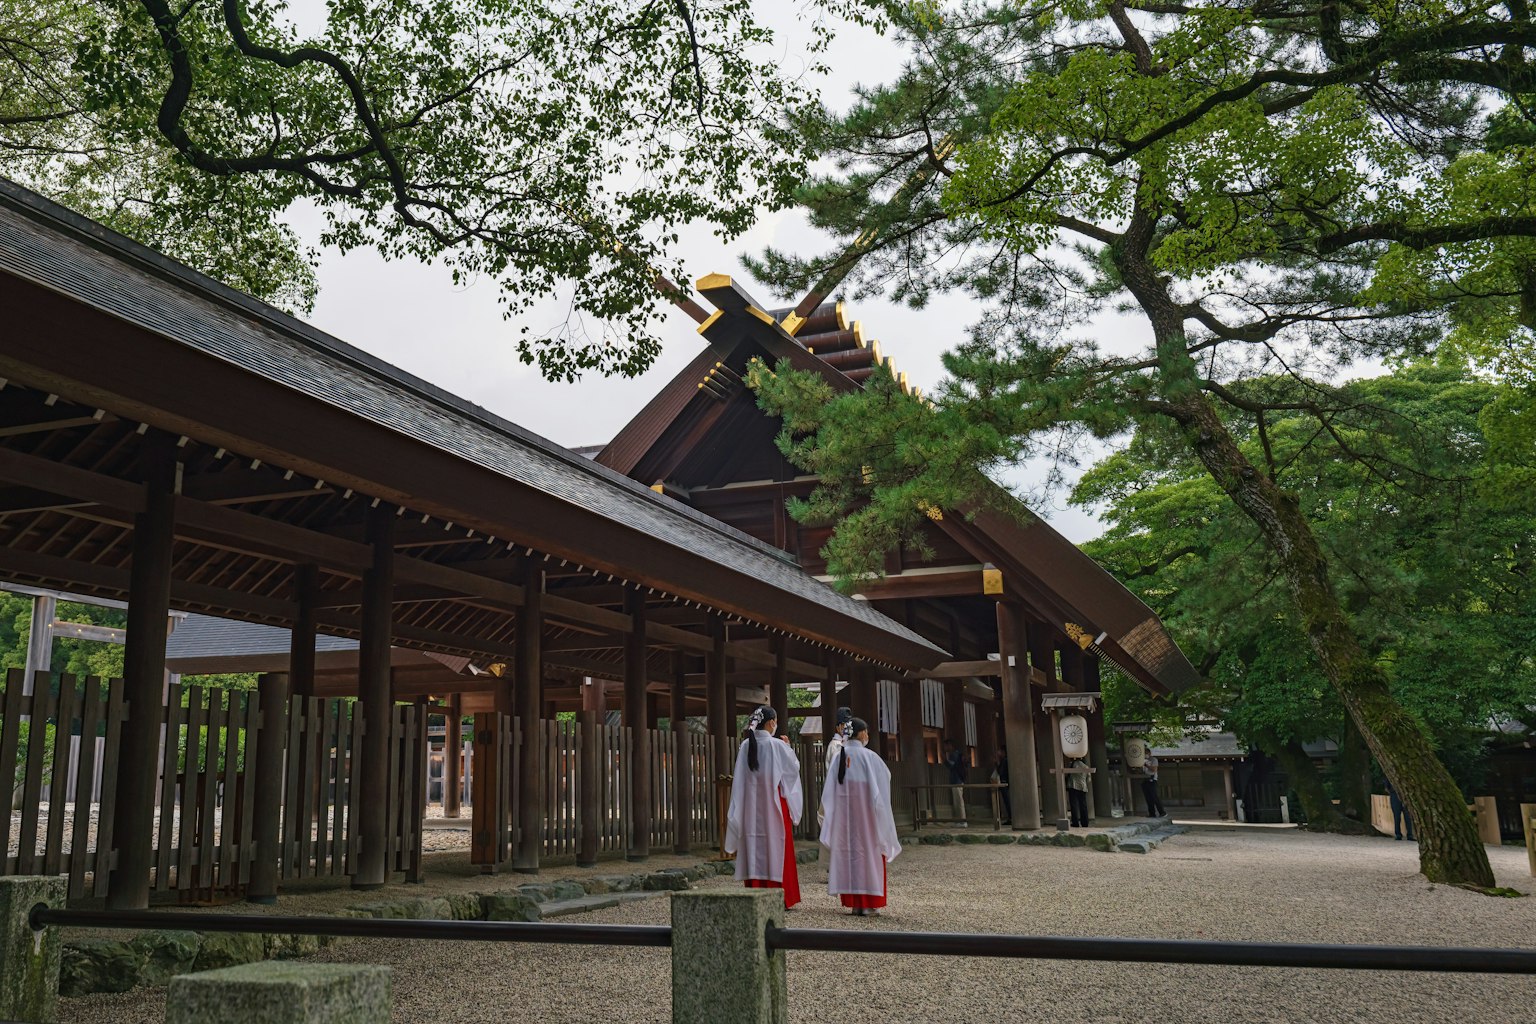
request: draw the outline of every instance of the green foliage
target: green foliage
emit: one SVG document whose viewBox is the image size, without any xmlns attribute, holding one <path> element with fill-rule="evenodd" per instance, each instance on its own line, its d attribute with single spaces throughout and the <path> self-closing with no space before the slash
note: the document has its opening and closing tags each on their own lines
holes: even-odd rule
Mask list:
<svg viewBox="0 0 1536 1024">
<path fill-rule="evenodd" d="M 1395 696 L 1423 723 L 1447 767 L 1467 792 L 1479 786 L 1490 722 L 1515 720 L 1536 728 L 1536 665 L 1529 653 L 1536 628 L 1536 586 L 1529 578 L 1529 518 L 1489 501 L 1481 483 L 1489 446 L 1477 427 L 1500 389 L 1456 367 L 1418 364 L 1348 386 L 1360 405 L 1336 427 L 1369 449 L 1370 459 L 1338 460 L 1304 416 L 1275 422 L 1267 430 L 1273 456 L 1323 538 L 1341 598 L 1371 658 L 1386 670 Z M 1183 696 L 1184 710 L 1215 715 L 1243 738 L 1271 736 L 1282 742 L 1338 738 L 1343 708 L 1317 666 L 1292 607 L 1276 581 L 1275 559 L 1252 524 L 1236 510 L 1188 453 L 1147 428 L 1126 447 L 1087 472 L 1072 493 L 1075 503 L 1098 508 L 1110 527 L 1085 548 L 1159 611 L 1187 653 L 1207 668 L 1208 686 Z M 1252 430 L 1240 439 L 1253 449 L 1262 445 Z"/>
<path fill-rule="evenodd" d="M 388 258 L 439 261 L 461 282 L 494 280 L 509 318 L 524 318 L 537 300 L 557 293 L 569 301 L 570 318 L 547 334 L 522 325 L 518 353 L 553 378 L 642 371 L 659 351 L 651 319 L 666 300 L 655 286 L 658 271 L 683 280 L 674 252 L 682 226 L 702 222 L 726 239 L 741 234 L 797 184 L 810 151 L 794 124 L 808 112 L 814 96 L 801 79 L 805 61 L 784 68 L 777 43 L 746 0 L 435 0 L 336 0 L 312 36 L 302 35 L 281 0 L 107 0 L 96 4 L 19 0 L 0 11 L 0 170 L 242 289 L 302 313 L 314 297 L 313 253 L 304 251 L 283 219 L 295 203 L 314 205 L 326 219 L 323 240 L 344 250 L 370 246 Z M 811 0 L 801 13 L 880 23 L 884 5 L 853 0 Z M 831 35 L 817 32 L 810 56 L 811 73 Z"/>
</svg>

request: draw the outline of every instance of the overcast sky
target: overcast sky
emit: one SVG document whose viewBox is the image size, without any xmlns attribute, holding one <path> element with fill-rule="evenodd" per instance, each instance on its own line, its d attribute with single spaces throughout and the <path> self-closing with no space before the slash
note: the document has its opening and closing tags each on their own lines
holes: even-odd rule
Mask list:
<svg viewBox="0 0 1536 1024">
<path fill-rule="evenodd" d="M 343 254 L 322 249 L 317 305 L 310 320 L 322 329 L 561 444 L 571 446 L 605 443 L 702 348 L 693 320 L 676 310 L 669 312 L 661 333 L 666 345 L 651 371 L 637 379 L 588 377 L 576 384 L 551 383 L 516 358 L 517 323 L 503 320 L 494 281 L 482 281 L 458 288 L 441 267 L 383 260 L 370 249 Z M 871 298 L 848 303 L 848 313 L 916 385 L 929 392 L 943 374 L 939 355 L 960 340 L 975 311 L 963 297 L 943 297 L 919 312 Z M 738 256 L 771 245 L 794 251 L 820 251 L 830 243 L 794 212 L 765 214 L 751 233 L 726 246 L 704 230 L 684 235 L 679 251 L 694 278 L 719 271 L 741 280 L 766 308 L 777 304 L 768 290 L 751 281 Z M 822 84 L 823 95 L 835 105 L 846 101 L 856 83 L 885 81 L 899 69 L 902 54 L 894 44 L 856 27 L 845 27 L 835 47 L 837 69 Z M 1095 536 L 1101 528 L 1093 517 L 1067 507 L 1058 495 L 1052 509 L 1036 507 L 1063 533 L 1077 542 Z M 786 61 L 801 63 L 795 38 L 800 31 L 789 16 L 776 13 L 769 18 L 779 27 Z M 319 219 L 310 211 L 296 209 L 291 222 L 309 243 L 318 247 Z M 558 322 L 564 314 L 552 305 L 545 314 L 536 313 L 527 321 L 536 333 Z M 319 6 L 314 0 L 299 0 L 297 10 Z M 778 13 L 782 0 L 763 0 Z M 1027 466 L 1018 479 L 1027 483 Z"/>
</svg>

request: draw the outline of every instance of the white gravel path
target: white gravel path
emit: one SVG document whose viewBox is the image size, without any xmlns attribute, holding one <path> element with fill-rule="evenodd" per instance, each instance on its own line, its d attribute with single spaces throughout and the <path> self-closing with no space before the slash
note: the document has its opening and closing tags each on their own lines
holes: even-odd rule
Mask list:
<svg viewBox="0 0 1536 1024">
<path fill-rule="evenodd" d="M 812 865 L 801 868 L 807 901 L 790 915 L 792 926 L 1265 940 L 1536 947 L 1536 898 L 1497 899 L 1426 883 L 1417 873 L 1415 849 L 1408 843 L 1229 827 L 1198 828 L 1145 856 L 1019 846 L 909 847 L 890 869 L 892 905 L 880 919 L 849 918 L 824 891 L 824 873 Z M 791 952 L 789 966 L 791 1020 L 926 1022 L 1025 1021 L 1102 1024 L 1208 1022 L 1529 1022 L 1536 1018 L 1536 978 L 964 959 Z M 353 941 L 322 954 L 323 959 L 389 964 L 395 972 L 395 1021 L 446 1024 L 461 1022 L 668 1022 L 670 962 L 666 951 L 548 946 L 501 947 L 397 941 Z M 60 1019 L 81 1024 L 162 1021 L 163 989 L 63 1001 Z M 664 896 L 577 919 L 595 923 L 666 923 L 668 907 Z M 1523 849 L 1490 849 L 1499 883 L 1532 891 Z"/>
</svg>

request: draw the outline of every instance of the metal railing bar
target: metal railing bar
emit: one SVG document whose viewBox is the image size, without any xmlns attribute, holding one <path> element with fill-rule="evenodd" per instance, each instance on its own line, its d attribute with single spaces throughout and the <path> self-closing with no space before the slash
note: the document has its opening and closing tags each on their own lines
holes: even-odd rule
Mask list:
<svg viewBox="0 0 1536 1024">
<path fill-rule="evenodd" d="M 874 931 L 838 929 L 787 929 L 769 925 L 765 935 L 767 949 L 1125 962 L 1536 975 L 1536 950 L 1504 948 L 1394 946 L 1096 937 L 1068 937 L 965 933 Z M 49 908 L 41 903 L 30 912 L 31 927 L 192 930 L 196 931 L 324 935 L 344 937 L 671 947 L 672 927 L 663 925 L 619 925 L 208 914 L 167 911 L 112 911 Z"/>
<path fill-rule="evenodd" d="M 424 920 L 219 914 L 199 914 L 171 911 L 111 911 L 52 909 L 40 904 L 29 915 L 33 929 L 51 926 L 78 928 L 189 930 L 193 931 L 297 934 L 368 938 L 383 938 L 671 947 L 671 926 L 613 925 L 483 921 Z"/>
<path fill-rule="evenodd" d="M 768 949 L 1102 961 L 1406 971 L 1536 974 L 1536 950 L 1498 948 L 1394 946 L 1089 937 L 1049 937 L 1020 935 L 781 928 L 769 925 L 766 935 Z"/>
</svg>

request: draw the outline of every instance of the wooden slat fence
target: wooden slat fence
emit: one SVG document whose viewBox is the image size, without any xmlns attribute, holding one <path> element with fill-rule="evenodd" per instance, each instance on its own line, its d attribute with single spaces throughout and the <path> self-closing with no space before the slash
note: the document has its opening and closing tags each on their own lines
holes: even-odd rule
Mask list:
<svg viewBox="0 0 1536 1024">
<path fill-rule="evenodd" d="M 825 746 L 821 740 L 794 739 L 791 744 L 800 762 L 802 791 L 804 798 L 804 811 L 795 831 L 796 839 L 815 840 L 820 836 L 817 814 L 826 777 Z"/>
<path fill-rule="evenodd" d="M 286 749 L 279 853 L 281 879 L 349 874 L 356 848 L 349 829 L 356 818 L 357 788 L 350 779 L 352 752 L 360 748 L 363 721 L 351 701 L 294 698 L 283 721 L 260 724 L 255 692 L 172 684 L 157 709 L 161 733 L 154 817 L 151 824 L 153 890 L 186 893 L 236 892 L 249 881 L 254 848 L 255 758 L 262 742 L 282 743 Z M 66 874 L 71 899 L 106 895 L 107 872 L 97 870 L 101 850 L 111 850 L 121 728 L 127 714 L 123 681 L 36 674 L 32 694 L 24 693 L 22 670 L 10 670 L 0 700 L 0 791 L 8 803 L 3 874 Z M 420 877 L 421 823 L 425 808 L 425 703 L 394 707 L 389 785 L 392 795 L 390 869 Z"/>
</svg>

